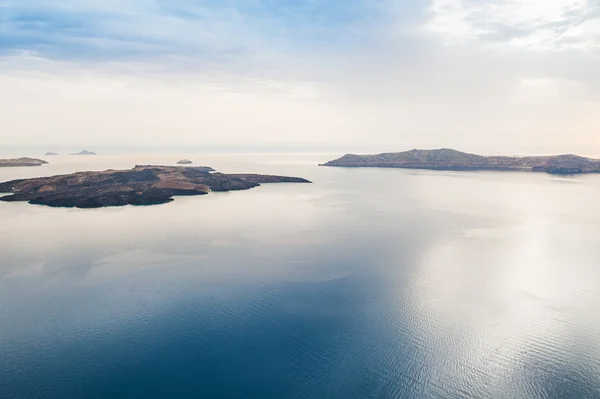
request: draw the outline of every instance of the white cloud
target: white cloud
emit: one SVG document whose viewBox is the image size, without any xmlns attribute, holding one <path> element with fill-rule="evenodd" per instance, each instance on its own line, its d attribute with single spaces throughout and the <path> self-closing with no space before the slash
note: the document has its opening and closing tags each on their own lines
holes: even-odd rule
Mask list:
<svg viewBox="0 0 600 399">
<path fill-rule="evenodd" d="M 581 50 L 597 54 L 600 54 L 600 17 L 589 19 L 580 24 L 570 27 L 564 34 L 562 38 L 570 43 L 571 47 Z"/>
<path fill-rule="evenodd" d="M 147 0 L 126 0 L 119 11 L 120 18 L 90 18 L 100 24 L 102 32 L 128 37 L 122 45 L 133 50 L 153 45 L 153 38 L 175 51 L 140 58 L 121 51 L 118 56 L 96 59 L 75 49 L 65 59 L 32 46 L 0 57 L 0 117 L 3 123 L 0 145 L 33 143 L 88 144 L 148 144 L 264 146 L 287 144 L 363 151 L 445 146 L 474 151 L 483 147 L 522 153 L 543 143 L 549 151 L 580 151 L 588 145 L 600 146 L 596 138 L 600 127 L 600 61 L 597 36 L 600 28 L 591 3 L 583 1 L 487 0 L 433 0 L 427 10 L 420 0 L 384 1 L 380 6 L 386 17 L 353 25 L 322 39 L 357 34 L 365 40 L 348 47 L 335 47 L 327 40 L 297 43 L 298 31 L 278 37 L 283 22 L 270 15 L 256 19 L 235 9 L 185 8 L 184 12 L 207 13 L 209 22 L 163 16 L 154 8 L 159 2 Z M 64 1 L 60 7 L 92 13 L 109 13 L 115 3 Z M 244 51 L 222 51 L 237 43 Z M 359 35 L 353 29 L 359 24 L 363 30 Z"/>
<path fill-rule="evenodd" d="M 599 10 L 588 0 L 432 0 L 430 11 L 431 18 L 426 26 L 427 30 L 443 36 L 448 43 L 482 42 L 495 45 L 499 44 L 544 51 L 571 48 L 581 48 L 583 43 L 588 42 L 585 25 L 590 24 L 588 20 Z"/>
</svg>

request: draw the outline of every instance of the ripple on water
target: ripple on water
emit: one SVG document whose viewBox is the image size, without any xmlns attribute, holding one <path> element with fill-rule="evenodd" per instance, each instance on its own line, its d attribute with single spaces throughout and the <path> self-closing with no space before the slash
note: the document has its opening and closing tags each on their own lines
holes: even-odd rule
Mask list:
<svg viewBox="0 0 600 399">
<path fill-rule="evenodd" d="M 170 397 L 343 398 L 600 398 L 600 270 L 596 239 L 600 234 L 597 218 L 600 180 L 590 176 L 571 184 L 534 174 L 452 174 L 388 170 L 347 170 L 313 167 L 302 159 L 285 163 L 286 174 L 310 177 L 315 185 L 258 188 L 248 192 L 185 198 L 164 206 L 87 211 L 30 207 L 26 204 L 0 204 L 0 220 L 11 225 L 11 234 L 0 237 L 0 397 Z M 236 160 L 217 166 L 277 174 L 279 163 Z"/>
</svg>

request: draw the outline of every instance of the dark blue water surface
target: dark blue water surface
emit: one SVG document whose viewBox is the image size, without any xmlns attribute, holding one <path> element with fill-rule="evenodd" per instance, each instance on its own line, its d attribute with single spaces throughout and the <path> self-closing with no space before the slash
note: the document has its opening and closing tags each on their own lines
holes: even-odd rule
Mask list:
<svg viewBox="0 0 600 399">
<path fill-rule="evenodd" d="M 338 155 L 275 155 L 195 156 L 194 160 L 226 172 L 250 172 L 295 175 L 313 179 L 314 184 L 265 185 L 254 190 L 177 199 L 168 205 L 90 210 L 56 209 L 19 203 L 0 203 L 0 398 L 560 398 L 600 398 L 600 176 L 558 178 L 542 174 L 514 173 L 465 173 L 372 169 L 340 169 L 315 166 Z M 137 163 L 171 163 L 181 157 L 125 156 L 78 158 L 64 156 L 41 168 L 0 169 L 0 180 L 89 169 L 130 167 Z"/>
</svg>

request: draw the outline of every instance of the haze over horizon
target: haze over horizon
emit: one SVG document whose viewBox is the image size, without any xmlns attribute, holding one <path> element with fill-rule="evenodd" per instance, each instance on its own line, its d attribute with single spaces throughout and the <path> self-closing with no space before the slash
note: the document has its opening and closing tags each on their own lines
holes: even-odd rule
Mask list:
<svg viewBox="0 0 600 399">
<path fill-rule="evenodd" d="M 502 152 L 600 152 L 600 2 L 592 0 L 495 0 L 484 2 L 469 0 L 393 1 L 255 0 L 249 1 L 65 0 L 54 6 L 40 0 L 0 0 L 0 105 L 3 127 L 0 146 L 21 146 L 30 144 L 104 146 L 155 146 L 174 145 L 219 148 L 242 148 L 389 151 L 422 148 L 450 147 L 465 151 Z"/>
</svg>

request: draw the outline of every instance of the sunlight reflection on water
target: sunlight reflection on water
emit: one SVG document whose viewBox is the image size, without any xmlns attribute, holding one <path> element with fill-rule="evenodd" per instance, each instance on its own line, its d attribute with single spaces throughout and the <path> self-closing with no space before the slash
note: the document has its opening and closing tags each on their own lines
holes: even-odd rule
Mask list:
<svg viewBox="0 0 600 399">
<path fill-rule="evenodd" d="M 0 397 L 188 396 L 199 392 L 208 397 L 515 397 L 600 397 L 600 296 L 597 239 L 600 235 L 600 175 L 565 179 L 530 173 L 467 173 L 380 169 L 341 169 L 315 166 L 336 155 L 183 155 L 177 156 L 139 156 L 57 157 L 41 168 L 0 169 L 0 180 L 87 170 L 131 167 L 136 164 L 171 164 L 184 157 L 225 172 L 250 172 L 302 176 L 315 182 L 311 185 L 286 184 L 264 185 L 253 190 L 179 198 L 167 205 L 86 210 L 49 208 L 21 203 L 0 203 L 3 228 L 0 246 Z"/>
</svg>

